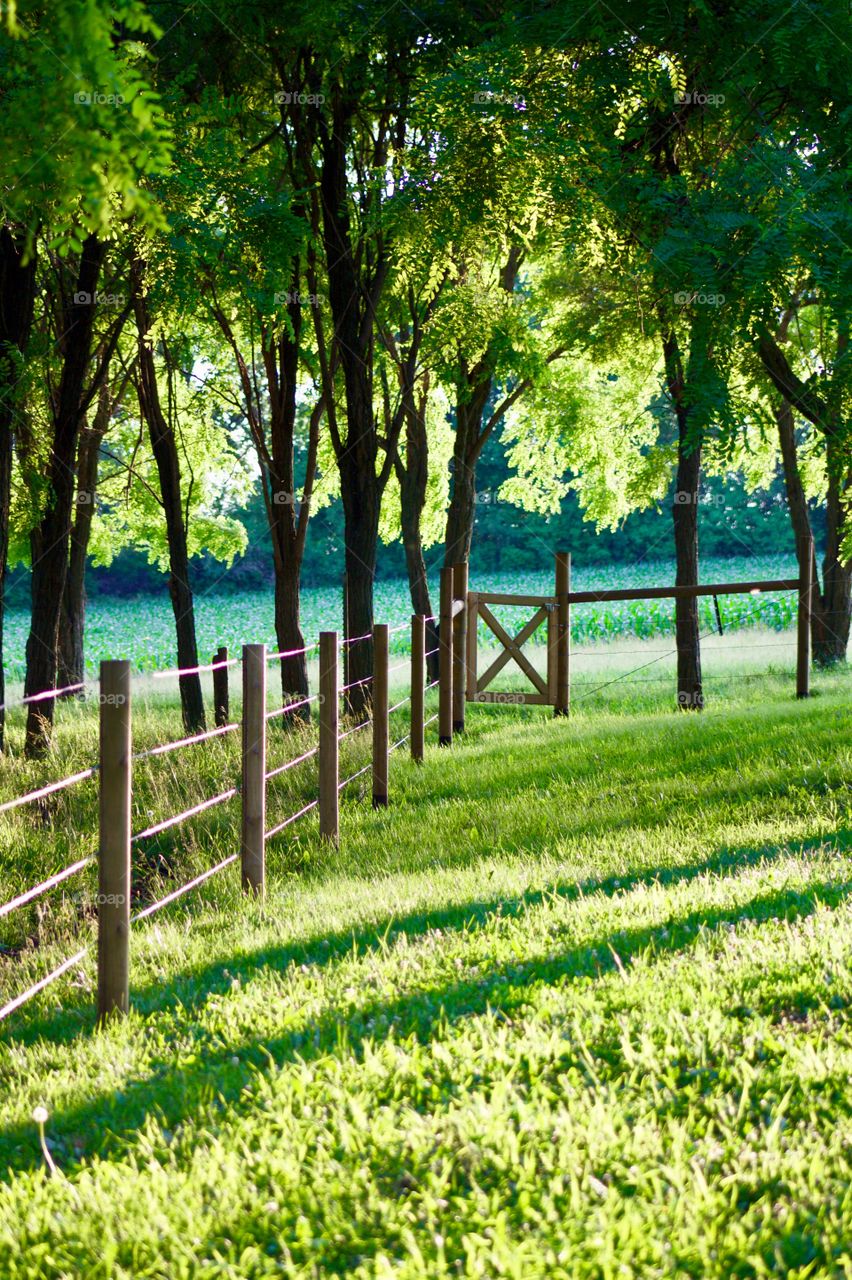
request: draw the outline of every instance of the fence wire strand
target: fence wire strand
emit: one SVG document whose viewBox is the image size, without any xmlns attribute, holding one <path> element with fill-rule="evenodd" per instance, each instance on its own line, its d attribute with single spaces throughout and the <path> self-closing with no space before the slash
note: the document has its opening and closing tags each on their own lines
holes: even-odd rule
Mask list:
<svg viewBox="0 0 852 1280">
<path fill-rule="evenodd" d="M 72 864 L 11 900 L 0 907 L 0 919 L 9 914 L 14 910 L 30 901 L 69 878 L 84 868 L 95 860 L 93 856 L 88 856 Z"/>
<path fill-rule="evenodd" d="M 315 694 L 264 713 L 267 721 L 318 701 L 320 694 Z"/>
<path fill-rule="evenodd" d="M 0 813 L 6 812 L 25 804 L 39 799 L 94 776 L 100 768 L 96 765 L 53 783 L 48 784 L 36 790 L 6 802 L 0 805 Z"/>
<path fill-rule="evenodd" d="M 131 924 L 147 918 L 200 885 L 226 867 L 238 859 L 239 854 L 232 854 L 214 866 L 156 902 L 144 908 L 131 917 Z"/>
<path fill-rule="evenodd" d="M 369 683 L 374 679 L 372 674 L 356 681 L 350 682 L 341 686 L 340 691 L 342 693 L 365 684 Z"/>
<path fill-rule="evenodd" d="M 295 822 L 309 812 L 318 807 L 319 800 L 315 799 L 298 811 L 265 833 L 264 840 L 270 839 Z"/>
<path fill-rule="evenodd" d="M 368 718 L 357 725 L 345 731 L 338 736 L 338 742 L 342 742 L 349 737 L 372 725 L 373 721 L 372 718 Z"/>
<path fill-rule="evenodd" d="M 362 775 L 372 769 L 372 761 L 354 773 L 338 784 L 338 792 Z"/>
<path fill-rule="evenodd" d="M 173 678 L 227 669 L 231 667 L 240 665 L 241 659 L 236 658 L 225 661 L 216 661 L 191 667 L 160 670 L 156 670 L 150 673 L 153 679 Z M 144 676 L 145 672 L 140 674 Z"/>
<path fill-rule="evenodd" d="M 133 754 L 132 759 L 137 761 L 152 757 L 164 755 L 176 750 L 224 736 L 229 733 L 239 730 L 240 723 L 231 723 L 211 730 L 207 730 L 195 735 L 156 746 Z"/>
<path fill-rule="evenodd" d="M 231 799 L 238 794 L 236 786 L 202 802 L 185 811 L 154 825 L 131 837 L 131 843 L 135 843 L 141 840 L 151 837 L 179 824 L 185 820 L 212 808 Z"/>
<path fill-rule="evenodd" d="M 305 762 L 318 754 L 319 748 L 315 747 L 302 755 L 274 768 L 265 774 L 265 779 L 268 781 Z"/>
<path fill-rule="evenodd" d="M 280 651 L 268 654 L 266 661 L 270 661 L 299 656 L 310 652 L 319 647 L 319 640 L 309 645 L 296 649 Z"/>
<path fill-rule="evenodd" d="M 3 1006 L 0 1010 L 0 1022 L 27 1002 L 61 976 L 85 957 L 90 948 L 86 946 L 64 961 L 50 973 Z"/>
<path fill-rule="evenodd" d="M 0 710 L 11 710 L 43 701 L 54 699 L 70 693 L 85 690 L 87 682 L 83 681 L 68 686 L 41 691 L 35 694 L 26 696 L 17 700 L 0 704 Z"/>
</svg>

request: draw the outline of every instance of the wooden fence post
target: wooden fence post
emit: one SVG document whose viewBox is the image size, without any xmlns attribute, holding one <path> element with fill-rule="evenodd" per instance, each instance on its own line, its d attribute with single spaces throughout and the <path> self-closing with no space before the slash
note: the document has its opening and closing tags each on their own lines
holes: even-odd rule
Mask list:
<svg viewBox="0 0 852 1280">
<path fill-rule="evenodd" d="M 556 699 L 554 714 L 558 716 L 568 715 L 570 707 L 570 606 L 568 598 L 571 588 L 571 554 L 567 552 L 557 552 L 555 562 L 557 610 Z"/>
<path fill-rule="evenodd" d="M 129 1001 L 130 872 L 131 804 L 131 678 L 129 660 L 101 661 L 100 671 L 99 847 L 98 908 L 98 1014 L 101 1021 L 114 1012 L 127 1013 Z"/>
<path fill-rule="evenodd" d="M 458 733 L 464 732 L 465 722 L 466 658 L 468 575 L 468 565 L 466 561 L 453 565 L 453 607 L 455 611 L 453 619 L 453 732 Z M 463 607 L 459 608 L 459 601 L 463 602 Z"/>
<path fill-rule="evenodd" d="M 372 765 L 372 801 L 374 809 L 388 805 L 389 729 L 388 697 L 389 633 L 388 624 L 375 624 L 373 630 L 373 656 L 372 743 L 373 752 Z"/>
<path fill-rule="evenodd" d="M 337 845 L 339 838 L 339 716 L 338 633 L 334 631 L 320 632 L 319 667 L 319 835 Z"/>
<path fill-rule="evenodd" d="M 446 566 L 441 570 L 440 585 L 439 667 L 439 746 L 447 746 L 452 744 L 453 714 L 453 616 L 452 612 L 454 575 L 452 566 Z"/>
<path fill-rule="evenodd" d="M 425 641 L 426 628 L 424 615 L 412 615 L 411 625 L 410 741 L 411 757 L 417 763 L 422 762 L 424 757 L 425 689 L 426 678 Z"/>
<path fill-rule="evenodd" d="M 229 692 L 228 651 L 226 647 L 221 646 L 213 657 L 214 666 L 213 674 L 214 723 L 216 727 L 223 727 L 228 723 L 229 713 Z"/>
<path fill-rule="evenodd" d="M 342 576 L 342 631 L 344 642 L 350 640 L 348 575 L 345 571 Z M 349 684 L 350 650 L 348 643 L 344 643 L 342 651 L 342 671 L 344 688 Z"/>
<path fill-rule="evenodd" d="M 475 701 L 477 692 L 478 640 L 478 621 L 479 617 L 478 600 L 478 593 L 467 591 L 466 650 L 466 670 L 465 674 L 466 684 L 465 696 L 467 701 Z"/>
<path fill-rule="evenodd" d="M 243 646 L 242 763 L 242 786 L 241 790 L 242 820 L 241 857 L 242 885 L 244 891 L 262 895 L 265 887 L 266 740 L 266 646 L 262 644 L 248 644 Z"/>
<path fill-rule="evenodd" d="M 813 556 L 814 546 L 812 537 L 805 537 L 800 540 L 798 548 L 800 571 L 797 619 L 797 698 L 805 698 L 810 696 L 811 619 L 813 588 Z"/>
</svg>

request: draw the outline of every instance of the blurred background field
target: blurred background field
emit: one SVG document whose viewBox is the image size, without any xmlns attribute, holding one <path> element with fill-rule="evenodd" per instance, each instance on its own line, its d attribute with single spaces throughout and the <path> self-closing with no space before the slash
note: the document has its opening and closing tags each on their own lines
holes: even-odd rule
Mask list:
<svg viewBox="0 0 852 1280">
<path fill-rule="evenodd" d="M 86 621 L 86 657 L 93 676 L 101 659 L 128 657 L 139 671 L 163 670 L 176 664 L 174 620 L 167 592 L 132 599 L 102 595 L 90 600 Z M 275 649 L 272 590 L 255 590 L 232 594 L 209 589 L 196 594 L 196 615 L 200 661 L 205 662 L 223 643 L 234 654 L 247 642 L 263 642 Z M 673 635 L 674 604 L 669 599 L 575 606 L 572 612 L 572 638 L 576 644 L 624 639 Z M 584 567 L 581 562 L 574 565 L 572 583 L 574 590 L 587 590 L 671 585 L 676 574 L 673 560 L 649 560 L 630 565 Z M 728 596 L 721 604 L 723 624 L 726 630 L 759 627 L 783 630 L 795 624 L 796 594 L 789 592 L 758 597 Z M 731 558 L 705 558 L 702 562 L 702 582 L 714 582 L 789 577 L 798 574 L 793 555 L 762 555 Z M 321 629 L 341 629 L 341 587 L 339 583 L 306 589 L 302 595 L 302 628 L 306 643 L 316 639 Z M 469 575 L 471 589 L 515 593 L 553 593 L 553 572 L 477 572 L 475 558 Z M 396 627 L 410 618 L 411 606 L 407 582 L 401 578 L 376 582 L 376 619 Z M 29 613 L 23 606 L 8 610 L 6 625 L 7 678 L 13 683 L 22 680 Z M 717 626 L 711 597 L 699 599 L 702 629 L 707 633 Z M 404 629 L 391 637 L 392 651 L 399 654 L 408 650 L 409 636 Z M 496 615 L 509 624 L 523 613 L 498 608 Z M 432 593 L 433 609 L 438 605 L 438 569 L 436 565 Z"/>
</svg>

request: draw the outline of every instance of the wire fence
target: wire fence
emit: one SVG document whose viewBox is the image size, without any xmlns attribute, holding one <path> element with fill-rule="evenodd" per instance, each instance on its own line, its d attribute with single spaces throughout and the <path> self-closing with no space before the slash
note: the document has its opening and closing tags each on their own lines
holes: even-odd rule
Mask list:
<svg viewBox="0 0 852 1280">
<path fill-rule="evenodd" d="M 651 680 L 647 678 L 635 678 L 639 672 L 647 669 L 668 658 L 676 657 L 679 651 L 677 647 L 661 652 L 649 661 L 616 676 L 589 690 L 584 690 L 575 696 L 575 701 L 583 700 L 620 683 L 659 683 L 668 678 L 662 676 Z M 718 633 L 716 627 L 699 634 L 699 643 Z M 771 642 L 764 647 L 787 647 L 794 642 L 781 643 Z M 757 610 L 771 606 L 773 601 L 757 602 Z M 736 646 L 740 648 L 752 648 L 752 646 Z M 702 673 L 702 681 L 709 678 Z M 726 678 L 721 675 L 710 678 Z"/>
<path fill-rule="evenodd" d="M 328 699 L 321 690 L 267 709 L 265 677 L 256 693 L 245 680 L 242 719 L 126 754 L 116 776 L 117 760 L 105 754 L 103 724 L 116 728 L 122 713 L 119 702 L 100 694 L 101 761 L 0 804 L 0 815 L 41 800 L 100 774 L 102 799 L 99 853 L 75 860 L 0 905 L 0 920 L 32 903 L 97 862 L 102 878 L 108 851 L 122 848 L 111 823 L 109 803 L 105 817 L 103 798 L 112 794 L 109 788 L 126 776 L 128 826 L 130 798 L 130 765 L 221 739 L 242 730 L 243 771 L 239 782 L 127 836 L 127 875 L 130 867 L 129 850 L 239 797 L 241 804 L 241 848 L 129 916 L 130 885 L 127 879 L 125 898 L 129 924 L 139 923 L 179 900 L 240 860 L 244 888 L 263 888 L 266 843 L 318 809 L 321 833 L 327 832 L 331 813 L 336 840 L 337 796 L 357 780 L 373 772 L 373 802 L 377 802 L 376 784 L 387 786 L 387 757 L 410 742 L 414 760 L 422 759 L 423 733 L 444 715 L 451 695 L 441 678 L 423 682 L 415 704 L 414 683 L 406 695 L 391 702 L 388 696 L 389 676 L 403 670 L 424 672 L 424 662 L 442 651 L 440 644 L 426 651 L 421 632 L 420 651 L 389 667 L 386 644 L 374 646 L 374 670 L 359 679 L 340 684 L 335 670 L 331 687 L 339 696 L 359 687 L 373 686 L 367 704 L 370 713 L 356 724 L 339 729 L 337 705 L 330 712 Z M 270 720 L 316 705 L 319 710 L 319 743 L 268 769 L 266 761 L 266 726 Z M 317 758 L 319 793 L 267 828 L 265 820 L 266 784 Z M 619 650 L 619 656 L 640 655 L 649 660 L 575 694 L 575 700 L 587 699 L 618 683 L 661 683 L 671 676 L 643 677 L 642 673 L 678 653 L 676 647 L 650 655 L 647 649 Z M 247 646 L 242 658 L 155 673 L 159 678 L 217 672 L 242 664 L 249 676 L 249 649 L 260 651 L 260 663 L 304 655 L 321 645 L 321 641 L 300 648 L 267 654 L 262 646 Z M 0 1022 L 27 1003 L 87 957 L 91 943 L 70 956 L 0 1009 Z M 371 728 L 374 734 L 371 760 L 339 779 L 338 746 Z M 410 730 L 389 742 L 388 719 L 410 706 Z M 443 707 L 427 718 L 424 713 L 424 697 L 438 687 Z M 68 686 L 23 700 L 30 703 L 81 689 L 82 685 Z M 335 653 L 374 635 L 367 633 L 335 642 Z M 763 648 L 788 649 L 792 642 L 768 642 Z M 260 752 L 259 770 L 248 764 Z M 751 645 L 727 645 L 732 649 L 755 649 Z M 386 636 L 402 630 L 402 626 L 383 631 Z M 251 858 L 260 859 L 260 878 Z M 758 609 L 772 606 L 769 600 L 758 603 Z M 699 636 L 702 641 L 715 633 L 715 629 Z M 124 665 L 130 690 L 129 663 Z M 452 640 L 446 644 L 452 661 Z M 463 611 L 454 608 L 453 620 Z M 99 1010 L 101 1001 L 99 965 Z M 574 660 L 588 655 L 574 654 Z"/>
<path fill-rule="evenodd" d="M 242 787 L 238 783 L 130 834 L 129 847 L 137 847 L 241 796 Z M 242 729 L 244 753 L 246 749 L 246 716 L 242 719 L 127 754 L 128 779 L 131 765 L 217 741 Z M 6 918 L 95 864 L 100 868 L 104 858 L 103 839 L 101 853 L 80 858 L 19 893 L 0 906 L 0 919 Z M 234 852 L 130 915 L 127 922 L 136 925 L 180 900 L 241 859 L 242 854 Z M 91 943 L 58 964 L 55 968 L 0 1008 L 0 1021 L 19 1009 L 85 959 L 91 948 Z M 0 813 L 12 810 L 94 777 L 102 770 L 103 761 L 1 804 Z M 321 807 L 321 796 L 311 799 L 263 831 L 263 843 L 272 839 Z M 263 768 L 262 785 L 322 755 L 322 741 L 271 768 Z M 323 701 L 320 692 L 262 711 L 261 723 Z M 376 733 L 375 713 L 356 724 L 335 733 L 337 746 L 370 728 Z M 221 670 L 240 664 L 240 659 L 157 673 L 176 676 Z M 373 758 L 342 779 L 335 779 L 335 794 L 339 794 L 374 768 Z M 411 700 L 411 693 L 382 708 L 383 721 L 400 712 Z M 374 683 L 376 672 L 338 687 L 341 695 L 354 688 Z M 101 717 L 115 716 L 120 698 L 115 704 L 101 696 Z M 410 667 L 410 658 L 383 671 L 384 689 L 389 675 Z M 410 732 L 386 746 L 388 756 L 412 739 Z M 294 655 L 292 650 L 283 654 L 265 655 L 266 660 Z M 317 646 L 306 646 L 298 652 L 307 652 Z"/>
</svg>

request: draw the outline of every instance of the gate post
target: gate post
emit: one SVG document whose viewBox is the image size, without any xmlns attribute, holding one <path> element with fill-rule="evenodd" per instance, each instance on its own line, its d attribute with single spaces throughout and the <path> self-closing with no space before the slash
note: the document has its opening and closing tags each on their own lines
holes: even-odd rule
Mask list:
<svg viewBox="0 0 852 1280">
<path fill-rule="evenodd" d="M 453 565 L 453 733 L 463 733 L 465 724 L 465 684 L 468 577 L 468 565 L 466 561 Z"/>
<path fill-rule="evenodd" d="M 570 606 L 568 597 L 571 589 L 571 554 L 567 552 L 557 552 L 555 559 L 555 592 L 557 600 L 558 621 L 557 625 L 556 684 L 556 699 L 554 711 L 555 716 L 568 716 L 570 705 Z"/>
<path fill-rule="evenodd" d="M 478 593 L 468 591 L 467 598 L 466 647 L 466 701 L 475 701 L 477 693 L 478 665 Z"/>
<path fill-rule="evenodd" d="M 453 719 L 453 618 L 452 614 L 453 594 L 453 566 L 446 566 L 441 570 L 440 589 L 439 666 L 439 746 L 448 746 L 452 744 Z"/>
<path fill-rule="evenodd" d="M 813 584 L 813 562 L 814 546 L 812 537 L 804 536 L 799 542 L 798 548 L 800 569 L 797 620 L 797 698 L 805 698 L 810 696 L 810 636 Z"/>
<path fill-rule="evenodd" d="M 412 761 L 422 763 L 424 756 L 424 710 L 426 675 L 425 644 L 425 615 L 413 615 L 411 621 L 411 644 L 410 745 Z"/>
</svg>

